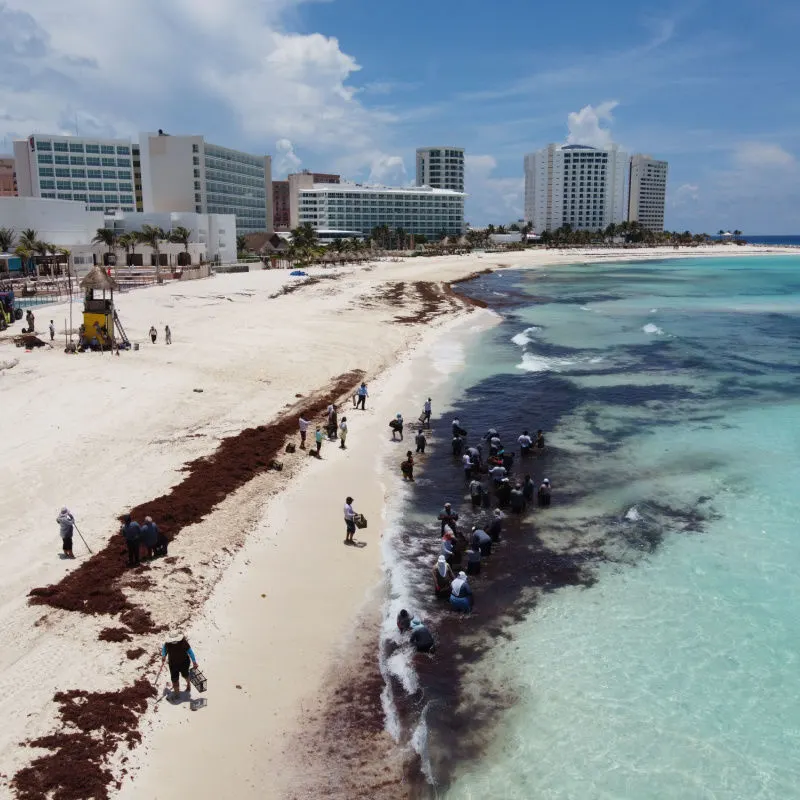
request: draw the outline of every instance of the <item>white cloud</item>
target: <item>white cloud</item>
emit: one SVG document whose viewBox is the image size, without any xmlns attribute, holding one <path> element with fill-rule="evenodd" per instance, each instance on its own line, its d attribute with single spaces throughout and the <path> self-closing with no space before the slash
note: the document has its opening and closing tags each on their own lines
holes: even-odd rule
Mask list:
<svg viewBox="0 0 800 800">
<path fill-rule="evenodd" d="M 601 127 L 601 123 L 611 123 L 613 119 L 612 112 L 618 105 L 618 101 L 606 101 L 597 106 L 587 105 L 577 112 L 571 112 L 568 116 L 568 135 L 567 144 L 579 144 L 597 147 L 609 146 L 612 142 L 610 129 Z"/>
<path fill-rule="evenodd" d="M 293 144 L 290 139 L 283 138 L 276 141 L 275 146 L 275 153 L 273 157 L 273 176 L 278 175 L 282 176 L 289 173 L 297 171 L 303 161 L 295 153 Z"/>
<path fill-rule="evenodd" d="M 31 132 L 74 132 L 75 121 L 111 135 L 135 135 L 138 131 L 162 128 L 174 133 L 204 133 L 212 141 L 257 152 L 269 152 L 268 142 L 287 139 L 293 147 L 283 152 L 288 166 L 294 163 L 294 147 L 312 147 L 318 154 L 378 151 L 392 117 L 387 111 L 374 112 L 361 105 L 349 80 L 360 68 L 353 56 L 343 52 L 337 39 L 317 33 L 299 34 L 286 31 L 300 0 L 119 0 L 113 3 L 73 0 L 67 8 L 61 0 L 3 0 L 0 11 L 0 136 L 24 136 Z"/>
<path fill-rule="evenodd" d="M 408 178 L 403 158 L 399 156 L 381 153 L 374 156 L 371 163 L 369 178 L 369 182 L 384 184 L 392 186 L 401 186 L 408 183 Z"/>
<path fill-rule="evenodd" d="M 690 183 L 685 183 L 672 190 L 668 190 L 669 200 L 671 206 L 675 208 L 681 207 L 698 201 L 700 196 L 700 189 L 699 185 Z"/>
<path fill-rule="evenodd" d="M 784 168 L 793 166 L 797 163 L 794 156 L 777 144 L 761 142 L 742 142 L 734 148 L 734 162 L 741 168 L 745 169 Z"/>
<path fill-rule="evenodd" d="M 492 155 L 465 154 L 465 189 L 468 195 L 466 206 L 467 220 L 474 225 L 483 225 L 489 223 L 504 224 L 522 217 L 524 204 L 524 177 L 508 177 L 504 178 L 492 177 L 498 163 Z"/>
</svg>

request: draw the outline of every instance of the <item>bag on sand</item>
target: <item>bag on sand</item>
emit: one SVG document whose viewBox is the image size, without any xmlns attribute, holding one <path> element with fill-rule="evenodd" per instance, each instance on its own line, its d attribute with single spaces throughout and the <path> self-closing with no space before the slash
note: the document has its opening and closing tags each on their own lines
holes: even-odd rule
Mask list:
<svg viewBox="0 0 800 800">
<path fill-rule="evenodd" d="M 364 515 L 359 513 L 355 515 L 354 519 L 354 523 L 357 529 L 367 529 L 367 520 Z"/>
</svg>

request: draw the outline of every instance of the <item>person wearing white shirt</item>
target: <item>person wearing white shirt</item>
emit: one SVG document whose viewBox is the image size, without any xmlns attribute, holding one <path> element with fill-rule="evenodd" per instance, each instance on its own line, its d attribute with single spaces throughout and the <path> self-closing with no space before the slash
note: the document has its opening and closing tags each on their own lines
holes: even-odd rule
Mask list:
<svg viewBox="0 0 800 800">
<path fill-rule="evenodd" d="M 473 463 L 470 455 L 465 453 L 462 457 L 462 463 L 464 471 L 465 480 L 466 480 L 468 484 L 471 480 L 473 472 Z"/>
<path fill-rule="evenodd" d="M 519 436 L 518 441 L 521 450 L 521 454 L 523 457 L 528 455 L 533 445 L 533 441 L 529 434 L 527 430 L 525 430 L 522 435 Z"/>
<path fill-rule="evenodd" d="M 354 535 L 356 531 L 355 518 L 356 513 L 353 508 L 353 498 L 348 496 L 346 499 L 344 507 L 344 518 L 346 525 L 346 535 L 345 544 L 352 544 Z"/>
<path fill-rule="evenodd" d="M 301 441 L 300 448 L 305 450 L 307 431 L 309 424 L 307 420 L 306 421 L 302 415 L 299 419 L 299 429 Z"/>
</svg>

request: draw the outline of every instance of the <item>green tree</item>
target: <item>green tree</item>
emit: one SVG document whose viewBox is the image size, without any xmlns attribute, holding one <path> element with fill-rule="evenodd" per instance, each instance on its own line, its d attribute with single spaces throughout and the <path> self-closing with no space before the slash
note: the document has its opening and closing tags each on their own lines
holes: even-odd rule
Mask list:
<svg viewBox="0 0 800 800">
<path fill-rule="evenodd" d="M 144 244 L 150 246 L 155 257 L 156 267 L 155 275 L 157 284 L 163 283 L 160 272 L 161 262 L 160 258 L 161 254 L 160 250 L 162 241 L 168 241 L 168 235 L 161 227 L 144 224 L 139 234 L 139 240 Z"/>
<path fill-rule="evenodd" d="M 136 251 L 136 247 L 139 242 L 139 236 L 138 232 L 128 232 L 119 236 L 118 241 L 118 245 L 124 248 L 126 253 L 126 265 L 130 266 L 132 262 L 131 255 L 134 255 Z"/>
<path fill-rule="evenodd" d="M 6 253 L 11 251 L 15 241 L 16 237 L 15 231 L 10 228 L 2 227 L 0 230 L 0 252 Z"/>
<path fill-rule="evenodd" d="M 237 234 L 236 241 L 237 254 L 245 254 L 248 252 L 247 241 L 245 234 Z"/>
<path fill-rule="evenodd" d="M 316 246 L 318 242 L 317 234 L 313 226 L 309 223 L 304 223 L 291 231 L 293 243 L 302 248 L 312 248 Z"/>
<path fill-rule="evenodd" d="M 175 226 L 171 231 L 169 240 L 174 243 L 182 244 L 184 247 L 184 251 L 181 266 L 184 266 L 191 263 L 191 259 L 188 254 L 189 250 L 189 241 L 192 235 L 192 231 L 183 226 Z"/>
<path fill-rule="evenodd" d="M 105 228 L 101 228 L 97 230 L 92 242 L 105 245 L 107 249 L 108 258 L 106 263 L 110 263 L 118 242 L 118 234 L 113 229 Z M 117 277 L 117 270 L 116 259 L 114 259 L 114 272 L 115 280 Z"/>
</svg>

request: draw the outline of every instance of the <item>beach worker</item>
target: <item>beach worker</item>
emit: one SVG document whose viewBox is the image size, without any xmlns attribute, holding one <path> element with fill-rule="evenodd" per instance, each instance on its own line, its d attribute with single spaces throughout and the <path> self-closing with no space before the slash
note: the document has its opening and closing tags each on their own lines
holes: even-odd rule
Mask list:
<svg viewBox="0 0 800 800">
<path fill-rule="evenodd" d="M 452 505 L 449 502 L 445 503 L 442 511 L 437 518 L 441 521 L 441 533 L 444 534 L 446 525 L 450 527 L 454 534 L 457 532 L 456 523 L 459 517 L 457 513 L 452 510 Z"/>
<path fill-rule="evenodd" d="M 464 473 L 465 480 L 468 484 L 471 480 L 473 472 L 473 464 L 471 459 L 468 453 L 464 453 L 462 457 L 462 465 Z"/>
<path fill-rule="evenodd" d="M 492 539 L 482 528 L 473 527 L 472 530 L 471 545 L 474 550 L 477 549 L 483 557 L 487 557 L 491 555 L 492 549 Z"/>
<path fill-rule="evenodd" d="M 470 447 L 466 451 L 470 458 L 475 469 L 478 470 L 480 469 L 482 458 L 482 454 L 480 448 L 476 447 Z"/>
<path fill-rule="evenodd" d="M 123 523 L 121 531 L 126 542 L 128 554 L 128 566 L 133 567 L 138 566 L 140 562 L 141 529 L 139 523 L 132 519 L 131 514 L 126 514 L 123 518 Z"/>
<path fill-rule="evenodd" d="M 490 427 L 487 431 L 484 437 L 485 440 L 490 441 L 493 437 L 497 437 L 499 435 L 497 429 Z"/>
<path fill-rule="evenodd" d="M 551 503 L 551 486 L 549 480 L 545 478 L 539 488 L 538 493 L 538 505 L 541 507 L 549 507 Z"/>
<path fill-rule="evenodd" d="M 481 556 L 480 549 L 472 546 L 465 553 L 467 560 L 466 573 L 468 576 L 481 574 Z"/>
<path fill-rule="evenodd" d="M 164 533 L 163 533 L 154 522 L 153 525 L 156 531 L 156 544 L 154 552 L 154 557 L 163 557 L 168 555 L 168 549 L 169 541 Z M 152 521 L 152 519 L 148 517 Z"/>
<path fill-rule="evenodd" d="M 525 509 L 525 498 L 521 487 L 518 482 L 510 492 L 509 503 L 512 512 L 517 513 L 522 513 Z"/>
<path fill-rule="evenodd" d="M 442 535 L 441 550 L 440 555 L 444 557 L 447 564 L 449 565 L 453 561 L 455 554 L 455 536 L 449 529 Z"/>
<path fill-rule="evenodd" d="M 452 422 L 452 431 L 454 436 L 466 437 L 467 432 L 460 424 L 460 420 L 456 417 Z"/>
<path fill-rule="evenodd" d="M 26 320 L 28 327 L 28 333 L 34 333 L 35 329 L 35 320 L 32 312 L 29 308 L 26 312 Z"/>
<path fill-rule="evenodd" d="M 410 621 L 411 631 L 410 641 L 416 648 L 417 652 L 426 653 L 431 653 L 435 652 L 435 641 L 427 626 L 425 626 L 419 618 L 415 617 Z"/>
<path fill-rule="evenodd" d="M 437 563 L 433 568 L 434 588 L 435 596 L 440 599 L 447 599 L 451 591 L 451 586 L 454 576 L 452 569 L 448 563 L 445 555 L 441 554 L 438 558 Z"/>
<path fill-rule="evenodd" d="M 413 473 L 414 463 L 413 455 L 411 451 L 407 451 L 406 458 L 401 464 L 401 470 L 404 480 L 414 482 L 414 477 Z"/>
<path fill-rule="evenodd" d="M 345 499 L 344 512 L 344 519 L 346 526 L 346 535 L 345 544 L 352 544 L 356 530 L 355 519 L 356 513 L 353 508 L 353 498 L 349 496 Z"/>
<path fill-rule="evenodd" d="M 493 517 L 490 523 L 488 530 L 489 535 L 493 542 L 499 541 L 501 537 L 503 518 L 503 514 L 500 508 L 496 508 L 494 511 Z"/>
<path fill-rule="evenodd" d="M 469 491 L 473 507 L 481 506 L 483 493 L 483 485 L 477 478 L 473 478 L 469 485 Z"/>
<path fill-rule="evenodd" d="M 492 478 L 494 482 L 496 487 L 499 487 L 503 480 L 507 478 L 507 471 L 505 467 L 500 464 L 497 464 L 489 470 L 489 474 Z"/>
<path fill-rule="evenodd" d="M 430 423 L 432 412 L 432 401 L 430 397 L 425 401 L 423 408 L 423 423 L 430 429 Z"/>
<path fill-rule="evenodd" d="M 141 527 L 141 542 L 147 550 L 147 557 L 152 560 L 155 557 L 158 545 L 159 533 L 158 528 L 150 516 L 146 516 L 144 524 Z"/>
<path fill-rule="evenodd" d="M 452 583 L 451 587 L 450 604 L 453 609 L 464 612 L 471 612 L 473 605 L 473 594 L 467 580 L 467 576 L 465 572 L 461 571 Z"/>
<path fill-rule="evenodd" d="M 151 326 L 150 330 L 149 331 L 149 335 L 153 344 L 155 344 L 157 339 L 157 331 L 155 327 L 156 326 Z"/>
<path fill-rule="evenodd" d="M 318 458 L 321 457 L 321 447 L 323 440 L 323 434 L 320 426 L 316 426 L 315 434 L 316 454 Z"/>
<path fill-rule="evenodd" d="M 502 443 L 499 437 L 495 435 L 489 439 L 490 451 L 490 455 L 495 456 L 502 448 Z"/>
<path fill-rule="evenodd" d="M 403 439 L 403 430 L 404 424 L 402 415 L 398 412 L 393 420 L 388 424 L 392 430 L 392 440 L 394 441 L 397 433 L 398 434 L 399 432 L 400 440 L 401 442 Z"/>
<path fill-rule="evenodd" d="M 56 520 L 59 525 L 63 552 L 66 558 L 74 559 L 73 548 L 73 532 L 75 519 L 67 507 L 62 508 Z"/>
<path fill-rule="evenodd" d="M 170 632 L 161 650 L 162 666 L 165 660 L 168 661 L 173 694 L 169 699 L 175 701 L 180 693 L 179 679 L 182 675 L 186 682 L 186 693 L 191 694 L 191 684 L 189 678 L 189 672 L 190 662 L 195 671 L 198 667 L 196 657 L 184 634 L 178 631 Z"/>
<path fill-rule="evenodd" d="M 49 326 L 50 340 L 51 342 L 54 341 L 55 335 L 55 330 L 54 321 L 50 320 Z"/>
<path fill-rule="evenodd" d="M 424 454 L 427 441 L 421 429 L 416 435 L 415 439 L 416 449 L 416 454 Z"/>
<path fill-rule="evenodd" d="M 365 401 L 368 396 L 368 392 L 366 384 L 363 381 L 357 391 L 357 396 L 356 409 L 360 408 L 365 411 Z"/>
<path fill-rule="evenodd" d="M 298 422 L 301 442 L 299 447 L 304 450 L 306 446 L 306 439 L 309 422 L 301 415 Z"/>
<path fill-rule="evenodd" d="M 452 451 L 454 456 L 458 457 L 462 454 L 463 448 L 463 439 L 455 433 L 452 440 Z"/>
<path fill-rule="evenodd" d="M 518 442 L 520 446 L 521 454 L 522 457 L 525 457 L 530 454 L 530 451 L 533 445 L 533 441 L 526 429 L 518 438 Z"/>
<path fill-rule="evenodd" d="M 531 474 L 526 474 L 522 488 L 523 497 L 526 503 L 529 503 L 533 501 L 535 492 L 535 485 L 530 475 Z"/>
<path fill-rule="evenodd" d="M 406 609 L 402 609 L 397 615 L 396 622 L 399 632 L 402 634 L 408 631 L 411 626 L 411 617 L 409 613 Z"/>
<path fill-rule="evenodd" d="M 338 425 L 337 411 L 335 406 L 332 402 L 327 409 L 327 433 L 329 441 L 336 441 L 337 437 Z"/>
<path fill-rule="evenodd" d="M 348 432 L 347 418 L 343 416 L 339 426 L 340 449 L 346 449 L 346 440 Z"/>
<path fill-rule="evenodd" d="M 497 487 L 495 492 L 498 506 L 503 509 L 508 506 L 510 502 L 511 490 L 511 485 L 508 478 L 504 478 L 498 487 Z"/>
<path fill-rule="evenodd" d="M 171 330 L 169 325 L 165 325 L 164 333 L 165 335 L 165 341 L 167 345 L 172 345 L 172 340 Z"/>
<path fill-rule="evenodd" d="M 536 439 L 536 449 L 543 449 L 545 446 L 545 441 L 542 429 L 538 429 Z"/>
</svg>

